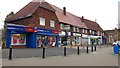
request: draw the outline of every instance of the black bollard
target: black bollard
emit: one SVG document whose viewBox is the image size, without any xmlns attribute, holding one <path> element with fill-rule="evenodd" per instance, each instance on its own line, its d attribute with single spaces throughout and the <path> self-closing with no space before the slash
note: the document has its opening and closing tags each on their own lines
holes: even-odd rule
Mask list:
<svg viewBox="0 0 120 68">
<path fill-rule="evenodd" d="M 77 48 L 77 55 L 81 54 L 79 52 L 79 45 Z"/>
<path fill-rule="evenodd" d="M 10 45 L 9 54 L 9 60 L 12 60 L 12 47 Z"/>
<path fill-rule="evenodd" d="M 45 47 L 43 47 L 43 54 L 42 58 L 45 58 Z"/>
<path fill-rule="evenodd" d="M 87 51 L 85 52 L 89 53 L 88 46 L 87 47 Z"/>
<path fill-rule="evenodd" d="M 64 47 L 64 56 L 66 56 L 66 47 Z"/>
<path fill-rule="evenodd" d="M 93 52 L 93 44 L 91 47 L 91 52 Z"/>
<path fill-rule="evenodd" d="M 94 51 L 96 51 L 96 44 L 94 47 Z"/>
</svg>

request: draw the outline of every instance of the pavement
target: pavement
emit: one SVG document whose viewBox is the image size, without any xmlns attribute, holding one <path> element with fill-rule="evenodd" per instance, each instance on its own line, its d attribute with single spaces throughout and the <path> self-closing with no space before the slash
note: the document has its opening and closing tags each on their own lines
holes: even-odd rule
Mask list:
<svg viewBox="0 0 120 68">
<path fill-rule="evenodd" d="M 2 66 L 118 66 L 118 55 L 114 55 L 113 52 L 113 48 L 111 47 L 105 47 L 101 48 L 97 48 L 97 52 L 89 52 L 89 54 L 85 53 L 84 51 L 79 54 L 81 55 L 76 55 L 78 54 L 74 53 L 74 49 L 76 48 L 72 48 L 72 50 L 70 50 L 71 53 L 73 49 L 73 54 L 72 52 L 70 55 L 70 53 L 66 55 L 68 56 L 63 56 L 63 53 L 62 55 L 52 56 L 48 56 L 48 54 L 44 60 L 41 56 L 34 57 L 30 57 L 24 58 L 25 57 L 13 58 L 12 60 L 8 60 L 8 58 L 3 58 L 2 61 Z M 56 52 L 55 52 L 57 55 L 57 50 L 59 51 L 56 47 Z M 54 49 L 50 49 L 52 50 L 48 50 L 53 52 L 55 51 L 51 51 Z M 49 53 L 51 53 L 50 51 Z M 22 55 L 21 53 L 20 55 Z M 81 49 L 82 51 L 82 48 Z"/>
</svg>

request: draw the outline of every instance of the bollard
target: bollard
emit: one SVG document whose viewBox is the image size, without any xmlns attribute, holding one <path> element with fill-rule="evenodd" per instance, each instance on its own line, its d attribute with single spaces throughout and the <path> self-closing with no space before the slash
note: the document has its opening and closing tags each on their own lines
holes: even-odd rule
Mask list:
<svg viewBox="0 0 120 68">
<path fill-rule="evenodd" d="M 66 47 L 64 47 L 64 56 L 66 56 Z"/>
<path fill-rule="evenodd" d="M 91 52 L 93 52 L 93 44 L 91 47 Z"/>
<path fill-rule="evenodd" d="M 96 51 L 96 44 L 94 47 L 94 51 Z"/>
<path fill-rule="evenodd" d="M 12 60 L 12 47 L 10 45 L 9 54 L 9 60 Z"/>
<path fill-rule="evenodd" d="M 43 54 L 42 58 L 45 58 L 45 47 L 43 47 Z"/>
<path fill-rule="evenodd" d="M 87 47 L 86 49 L 88 50 L 85 52 L 89 53 L 88 46 Z"/>
<path fill-rule="evenodd" d="M 77 55 L 81 54 L 79 52 L 79 45 L 77 48 Z"/>
</svg>

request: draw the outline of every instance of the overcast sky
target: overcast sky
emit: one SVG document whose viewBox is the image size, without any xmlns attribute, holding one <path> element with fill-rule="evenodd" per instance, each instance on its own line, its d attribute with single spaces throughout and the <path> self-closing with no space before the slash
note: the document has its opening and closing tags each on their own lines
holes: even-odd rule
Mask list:
<svg viewBox="0 0 120 68">
<path fill-rule="evenodd" d="M 84 18 L 94 21 L 95 21 L 96 18 L 98 24 L 105 30 L 110 30 L 115 28 L 116 26 L 117 28 L 118 20 L 118 1 L 120 1 L 120 0 L 45 0 L 45 1 L 50 3 L 60 8 L 66 7 L 66 10 L 71 13 L 73 14 L 81 17 L 84 16 Z M 0 3 L 0 28 L 3 28 L 3 25 L 4 19 L 8 13 L 9 14 L 12 11 L 16 13 L 18 11 L 30 2 L 33 0 L 1 0 Z"/>
</svg>

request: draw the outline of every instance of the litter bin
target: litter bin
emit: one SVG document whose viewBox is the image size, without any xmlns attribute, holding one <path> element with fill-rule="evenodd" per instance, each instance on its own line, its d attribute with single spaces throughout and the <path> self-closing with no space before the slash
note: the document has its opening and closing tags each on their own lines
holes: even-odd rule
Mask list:
<svg viewBox="0 0 120 68">
<path fill-rule="evenodd" d="M 115 44 L 114 44 L 113 48 L 114 52 L 114 54 L 119 54 L 119 45 Z"/>
</svg>

